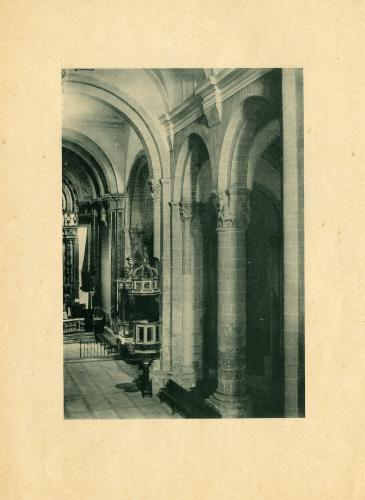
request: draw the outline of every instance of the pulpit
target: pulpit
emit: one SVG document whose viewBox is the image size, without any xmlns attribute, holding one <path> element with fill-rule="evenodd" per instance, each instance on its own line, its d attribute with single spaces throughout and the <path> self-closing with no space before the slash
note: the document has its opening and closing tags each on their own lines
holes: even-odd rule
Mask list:
<svg viewBox="0 0 365 500">
<path fill-rule="evenodd" d="M 160 293 L 158 270 L 150 265 L 146 248 L 142 258 L 135 262 L 131 257 L 127 258 L 127 265 L 121 278 L 117 280 L 118 308 L 121 319 L 120 323 L 123 327 L 124 335 L 126 340 L 132 336 L 132 342 L 129 342 L 129 353 L 139 360 L 143 371 L 141 388 L 143 396 L 152 395 L 152 385 L 149 375 L 149 367 L 152 361 L 159 357 L 161 345 L 159 313 L 159 304 L 158 300 Z"/>
</svg>

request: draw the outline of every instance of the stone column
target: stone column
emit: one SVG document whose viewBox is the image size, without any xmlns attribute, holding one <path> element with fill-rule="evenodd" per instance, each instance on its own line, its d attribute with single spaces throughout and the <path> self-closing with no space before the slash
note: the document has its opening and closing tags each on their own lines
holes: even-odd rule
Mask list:
<svg viewBox="0 0 365 500">
<path fill-rule="evenodd" d="M 93 215 L 92 224 L 93 231 L 92 236 L 92 248 L 93 246 L 92 255 L 92 271 L 94 278 L 94 288 L 95 292 L 94 301 L 94 305 L 100 306 L 100 300 L 101 302 L 100 291 L 100 236 L 99 232 L 100 226 L 99 213 L 96 205 L 92 205 L 92 217 Z"/>
<path fill-rule="evenodd" d="M 161 217 L 160 196 L 161 186 L 160 182 L 153 179 L 149 181 L 149 184 L 154 205 L 153 213 L 154 217 L 154 224 L 153 229 L 154 233 L 153 242 L 153 251 L 154 257 L 160 259 L 160 223 Z"/>
<path fill-rule="evenodd" d="M 182 237 L 180 215 L 179 202 L 169 201 L 170 211 L 170 223 L 171 227 L 170 236 L 170 251 L 171 255 L 170 260 L 171 303 L 170 308 L 171 321 L 170 325 L 171 347 L 171 374 L 177 383 L 184 385 L 181 379 L 182 361 L 182 294 L 183 290 L 182 279 Z"/>
<path fill-rule="evenodd" d="M 249 219 L 249 199 L 247 190 L 240 190 L 218 198 L 218 222 L 217 226 L 218 236 L 217 276 L 218 282 L 217 290 L 218 364 L 218 385 L 216 393 L 207 401 L 221 413 L 222 417 L 249 417 L 252 413 L 250 401 L 247 392 L 246 367 L 246 247 L 245 234 Z"/>
<path fill-rule="evenodd" d="M 193 283 L 191 253 L 191 222 L 194 215 L 192 202 L 180 202 L 179 205 L 180 218 L 183 225 L 182 230 L 182 322 L 182 375 L 183 379 L 182 384 L 187 388 L 193 387 L 196 381 L 194 367 L 194 348 L 193 325 Z"/>
<path fill-rule="evenodd" d="M 161 275 L 160 276 L 161 298 L 161 308 L 160 312 L 162 325 L 161 326 L 162 334 L 161 339 L 162 345 L 161 349 L 160 362 L 161 370 L 165 373 L 170 373 L 172 368 L 171 339 L 171 322 L 170 318 L 171 306 L 171 220 L 171 208 L 169 204 L 171 197 L 171 179 L 160 179 L 161 189 L 161 210 L 160 253 L 161 257 L 160 262 Z"/>
<path fill-rule="evenodd" d="M 63 268 L 64 276 L 63 281 L 65 286 L 65 290 L 69 293 L 71 302 L 72 302 L 79 297 L 79 272 L 78 251 L 79 253 L 78 244 L 78 238 L 77 213 L 73 212 L 74 213 L 65 213 L 63 217 L 64 222 L 63 227 L 64 255 L 64 270 Z"/>
<path fill-rule="evenodd" d="M 303 77 L 301 69 L 282 69 L 283 120 L 283 221 L 284 243 L 284 334 L 285 400 L 284 407 L 286 417 L 298 417 L 304 415 L 304 255 L 303 174 Z"/>
<path fill-rule="evenodd" d="M 115 193 L 106 195 L 105 199 L 108 203 L 109 211 L 109 224 L 111 248 L 111 306 L 117 307 L 117 297 L 116 280 L 120 275 L 121 270 L 124 264 L 123 259 L 123 245 L 124 235 L 123 231 L 124 227 L 124 195 L 119 193 Z"/>
</svg>

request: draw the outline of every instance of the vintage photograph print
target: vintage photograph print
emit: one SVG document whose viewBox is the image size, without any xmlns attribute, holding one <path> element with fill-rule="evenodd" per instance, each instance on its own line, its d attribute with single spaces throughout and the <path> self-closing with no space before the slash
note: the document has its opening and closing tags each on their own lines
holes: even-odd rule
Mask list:
<svg viewBox="0 0 365 500">
<path fill-rule="evenodd" d="M 304 294 L 303 71 L 299 68 L 230 68 L 120 69 L 67 68 L 62 71 L 62 193 L 64 419 L 279 418 L 305 417 Z"/>
</svg>

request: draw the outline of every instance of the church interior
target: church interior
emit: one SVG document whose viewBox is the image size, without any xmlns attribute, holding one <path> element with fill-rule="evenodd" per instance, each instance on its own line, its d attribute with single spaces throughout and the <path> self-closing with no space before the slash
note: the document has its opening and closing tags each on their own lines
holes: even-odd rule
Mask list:
<svg viewBox="0 0 365 500">
<path fill-rule="evenodd" d="M 66 69 L 62 71 L 62 226 L 63 248 L 63 321 L 65 418 L 268 418 L 305 416 L 304 297 L 304 183 L 303 160 L 303 75 L 300 69 L 245 68 L 227 69 L 213 68 L 187 69 Z"/>
</svg>

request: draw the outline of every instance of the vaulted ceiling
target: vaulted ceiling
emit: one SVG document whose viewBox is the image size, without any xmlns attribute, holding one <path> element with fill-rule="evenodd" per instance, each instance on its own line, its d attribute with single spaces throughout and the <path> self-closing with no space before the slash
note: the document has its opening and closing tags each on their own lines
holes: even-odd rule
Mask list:
<svg viewBox="0 0 365 500">
<path fill-rule="evenodd" d="M 103 157 L 103 163 L 110 163 L 119 191 L 123 191 L 126 185 L 130 169 L 137 154 L 146 147 L 142 136 L 133 120 L 105 101 L 65 86 L 63 92 L 62 122 L 64 134 L 64 147 L 66 152 L 79 147 L 86 149 L 84 154 L 93 156 L 96 163 L 100 162 L 96 156 Z M 161 123 L 161 118 L 189 98 L 197 87 L 209 77 L 214 75 L 217 70 L 212 69 L 208 70 L 190 68 L 184 69 L 72 69 L 64 70 L 63 77 L 65 83 L 82 82 L 86 88 L 89 82 L 104 89 L 115 89 L 121 92 L 127 101 L 136 103 L 143 114 L 161 135 L 163 141 L 166 141 L 166 133 Z M 75 172 L 80 169 L 80 175 L 86 175 L 88 165 L 74 159 L 68 162 Z M 71 168 L 64 165 L 66 171 Z M 75 148 L 71 146 L 75 142 Z"/>
</svg>

